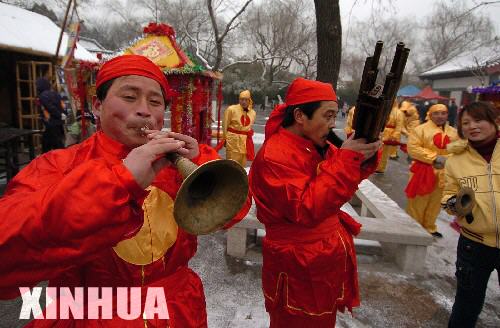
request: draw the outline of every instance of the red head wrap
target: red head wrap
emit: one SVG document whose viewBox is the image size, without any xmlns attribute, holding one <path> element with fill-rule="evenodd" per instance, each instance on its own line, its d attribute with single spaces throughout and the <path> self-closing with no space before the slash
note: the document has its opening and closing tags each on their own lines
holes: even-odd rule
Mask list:
<svg viewBox="0 0 500 328">
<path fill-rule="evenodd" d="M 163 92 L 164 99 L 167 101 L 171 98 L 172 92 L 165 76 L 158 66 L 146 57 L 138 55 L 121 55 L 123 56 L 116 57 L 104 63 L 104 64 L 100 69 L 97 75 L 96 84 L 96 90 L 104 83 L 115 78 L 123 76 L 134 75 L 143 76 L 154 80 L 159 83 Z"/>
<path fill-rule="evenodd" d="M 285 103 L 276 106 L 270 116 L 266 124 L 265 131 L 265 139 L 269 138 L 272 134 L 276 133 L 281 125 L 285 115 L 285 109 L 290 106 L 320 101 L 337 101 L 336 94 L 331 84 L 302 78 L 297 78 L 289 86 L 285 99 Z"/>
</svg>

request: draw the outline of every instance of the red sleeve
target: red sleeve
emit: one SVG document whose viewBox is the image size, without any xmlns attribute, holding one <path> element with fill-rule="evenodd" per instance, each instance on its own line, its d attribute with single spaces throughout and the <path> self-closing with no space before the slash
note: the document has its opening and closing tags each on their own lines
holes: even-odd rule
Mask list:
<svg viewBox="0 0 500 328">
<path fill-rule="evenodd" d="M 367 160 L 362 163 L 361 168 L 361 172 L 362 180 L 366 179 L 367 178 L 372 174 L 374 173 L 381 159 L 382 153 L 382 149 L 380 149 L 376 154 Z"/>
<path fill-rule="evenodd" d="M 146 193 L 135 181 L 130 173 L 121 163 L 112 165 L 102 160 L 89 160 L 74 168 L 61 169 L 62 165 L 52 156 L 42 156 L 34 161 L 14 178 L 8 186 L 6 194 L 0 199 L 0 261 L 0 298 L 16 297 L 12 287 L 23 286 L 32 286 L 41 281 L 54 278 L 72 267 L 79 266 L 101 251 L 136 233 L 143 224 L 143 216 L 141 205 Z"/>
<path fill-rule="evenodd" d="M 318 164 L 317 175 L 309 175 L 293 166 L 293 161 L 287 165 L 267 159 L 262 153 L 253 164 L 250 174 L 250 188 L 258 209 L 259 219 L 265 223 L 284 223 L 278 221 L 283 220 L 309 226 L 315 226 L 328 217 L 338 212 L 343 204 L 350 200 L 357 189 L 362 178 L 360 166 L 363 159 L 361 154 L 349 150 L 332 148 L 332 152 L 328 158 Z"/>
</svg>

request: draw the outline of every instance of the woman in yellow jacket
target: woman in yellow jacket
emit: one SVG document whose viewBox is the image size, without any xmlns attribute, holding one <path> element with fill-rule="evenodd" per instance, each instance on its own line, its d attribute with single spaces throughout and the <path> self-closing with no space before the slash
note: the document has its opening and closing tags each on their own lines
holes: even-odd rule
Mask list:
<svg viewBox="0 0 500 328">
<path fill-rule="evenodd" d="M 490 103 L 482 102 L 475 102 L 465 106 L 458 116 L 458 133 L 466 142 L 450 144 L 448 148 L 453 154 L 445 164 L 446 182 L 442 202 L 450 214 L 457 214 L 453 205 L 447 206 L 449 202 L 459 191 L 463 187 L 468 187 L 475 191 L 475 203 L 471 214 L 457 218 L 461 229 L 461 235 L 458 242 L 456 268 L 457 290 L 449 324 L 449 328 L 460 327 L 474 327 L 483 306 L 487 284 L 491 273 L 495 268 L 500 275 L 500 147 L 498 139 L 498 125 L 500 121 L 499 113 Z"/>
<path fill-rule="evenodd" d="M 428 118 L 427 122 L 416 127 L 414 131 L 410 135 L 408 143 L 408 153 L 413 159 L 410 169 L 410 179 L 405 191 L 408 198 L 407 209 L 407 213 L 423 226 L 430 233 L 436 237 L 443 237 L 437 230 L 436 219 L 441 209 L 440 203 L 444 185 L 444 166 L 448 153 L 446 147 L 449 143 L 458 140 L 456 129 L 448 125 L 447 121 L 448 117 L 447 106 L 440 104 L 436 104 L 430 107 L 427 114 Z"/>
<path fill-rule="evenodd" d="M 377 173 L 384 173 L 386 168 L 388 159 L 392 154 L 396 155 L 395 152 L 400 144 L 401 132 L 403 128 L 403 119 L 402 114 L 399 110 L 397 102 L 394 102 L 393 106 L 387 122 L 382 134 L 383 148 L 381 159 L 378 166 L 376 170 Z"/>
</svg>

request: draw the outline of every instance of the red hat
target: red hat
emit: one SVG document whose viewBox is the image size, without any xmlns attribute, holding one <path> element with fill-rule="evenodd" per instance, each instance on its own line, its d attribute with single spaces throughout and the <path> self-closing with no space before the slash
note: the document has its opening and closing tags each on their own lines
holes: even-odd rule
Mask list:
<svg viewBox="0 0 500 328">
<path fill-rule="evenodd" d="M 122 55 L 105 62 L 98 72 L 96 80 L 96 90 L 104 83 L 118 77 L 130 75 L 137 75 L 146 77 L 154 80 L 159 83 L 162 89 L 164 98 L 167 101 L 172 97 L 172 91 L 164 74 L 159 67 L 146 57 L 138 55 Z"/>
<path fill-rule="evenodd" d="M 285 103 L 277 105 L 271 114 L 266 124 L 265 131 L 265 139 L 269 138 L 272 134 L 276 133 L 281 125 L 285 115 L 285 110 L 288 106 L 299 105 L 307 103 L 322 101 L 337 101 L 337 96 L 331 84 L 302 78 L 297 78 L 289 86 L 285 99 Z"/>
</svg>

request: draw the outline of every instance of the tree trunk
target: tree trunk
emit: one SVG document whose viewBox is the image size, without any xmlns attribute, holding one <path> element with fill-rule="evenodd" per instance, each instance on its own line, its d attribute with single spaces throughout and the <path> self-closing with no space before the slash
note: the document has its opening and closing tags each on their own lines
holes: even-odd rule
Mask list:
<svg viewBox="0 0 500 328">
<path fill-rule="evenodd" d="M 336 90 L 341 60 L 342 30 L 340 16 L 339 0 L 314 0 L 315 6 L 318 56 L 317 65 L 317 80 L 331 83 Z"/>
<path fill-rule="evenodd" d="M 214 65 L 212 69 L 214 71 L 219 71 L 222 61 L 223 51 L 223 47 L 222 40 L 218 40 L 216 44 L 216 57 Z"/>
</svg>

